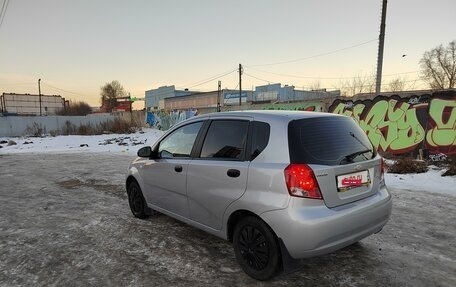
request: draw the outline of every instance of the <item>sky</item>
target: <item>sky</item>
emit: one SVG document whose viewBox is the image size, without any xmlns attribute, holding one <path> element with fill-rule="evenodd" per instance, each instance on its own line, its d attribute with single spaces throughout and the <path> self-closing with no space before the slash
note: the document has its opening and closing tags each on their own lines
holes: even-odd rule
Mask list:
<svg viewBox="0 0 456 287">
<path fill-rule="evenodd" d="M 238 89 L 238 65 L 243 64 L 242 89 L 248 89 L 270 83 L 293 85 L 298 89 L 325 88 L 332 90 L 342 87 L 344 82 L 354 77 L 375 75 L 382 0 L 286 0 L 232 0 L 228 1 L 206 0 L 119 1 L 115 0 L 0 0 L 0 8 L 5 3 L 6 11 L 0 26 L 0 92 L 38 94 L 38 79 L 41 79 L 41 93 L 46 94 L 57 94 L 74 101 L 83 100 L 94 106 L 100 106 L 100 87 L 116 79 L 135 97 L 144 97 L 145 91 L 167 85 L 201 91 L 217 90 L 218 81 L 222 81 L 222 88 Z M 419 61 L 424 52 L 441 44 L 445 45 L 456 39 L 456 0 L 388 0 L 387 12 L 382 89 L 393 79 L 400 77 L 411 90 L 427 87 L 419 78 Z M 141 109 L 144 103 L 138 102 L 134 106 Z"/>
</svg>

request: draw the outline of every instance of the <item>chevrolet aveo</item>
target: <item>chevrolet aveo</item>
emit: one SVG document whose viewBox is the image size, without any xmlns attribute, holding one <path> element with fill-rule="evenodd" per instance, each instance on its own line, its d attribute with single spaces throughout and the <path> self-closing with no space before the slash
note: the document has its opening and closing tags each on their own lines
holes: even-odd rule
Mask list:
<svg viewBox="0 0 456 287">
<path fill-rule="evenodd" d="M 391 215 L 392 199 L 385 186 L 382 160 L 361 128 L 349 117 L 326 113 L 279 111 L 249 111 L 218 113 L 195 117 L 180 123 L 169 130 L 151 147 L 143 147 L 138 152 L 138 158 L 131 163 L 126 179 L 126 187 L 131 211 L 137 218 L 145 218 L 157 211 L 232 242 L 236 258 L 245 273 L 258 280 L 266 280 L 285 270 L 289 270 L 297 260 L 329 253 L 355 243 L 364 238 L 381 230 Z"/>
</svg>

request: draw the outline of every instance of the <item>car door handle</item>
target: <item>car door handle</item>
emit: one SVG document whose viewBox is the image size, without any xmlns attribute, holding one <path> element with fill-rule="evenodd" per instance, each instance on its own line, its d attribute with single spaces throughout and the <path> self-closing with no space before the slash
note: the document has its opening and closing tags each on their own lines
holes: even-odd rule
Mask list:
<svg viewBox="0 0 456 287">
<path fill-rule="evenodd" d="M 230 177 L 239 177 L 240 175 L 240 171 L 236 169 L 230 169 L 227 171 L 227 175 Z"/>
<path fill-rule="evenodd" d="M 174 170 L 177 172 L 182 172 L 183 168 L 182 166 L 178 165 L 174 167 Z"/>
</svg>

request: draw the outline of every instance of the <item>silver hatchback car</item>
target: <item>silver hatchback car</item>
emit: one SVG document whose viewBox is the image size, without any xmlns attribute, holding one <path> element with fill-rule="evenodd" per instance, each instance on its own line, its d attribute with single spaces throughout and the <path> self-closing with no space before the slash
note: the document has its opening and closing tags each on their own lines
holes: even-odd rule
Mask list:
<svg viewBox="0 0 456 287">
<path fill-rule="evenodd" d="M 259 280 L 266 280 L 285 270 L 292 270 L 297 260 L 329 253 L 345 247 L 381 230 L 391 216 L 392 200 L 384 181 L 383 160 L 376 152 L 363 130 L 349 117 L 327 113 L 280 111 L 247 111 L 208 114 L 187 120 L 171 128 L 151 147 L 143 147 L 138 152 L 139 157 L 131 163 L 126 179 L 126 187 L 131 211 L 137 218 L 145 218 L 157 211 L 170 216 L 232 242 L 238 263 L 249 276 Z"/>
</svg>

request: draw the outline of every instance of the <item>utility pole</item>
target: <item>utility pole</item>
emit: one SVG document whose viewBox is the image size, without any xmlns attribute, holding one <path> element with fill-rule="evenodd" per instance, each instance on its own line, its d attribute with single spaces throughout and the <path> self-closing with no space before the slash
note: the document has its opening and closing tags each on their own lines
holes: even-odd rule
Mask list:
<svg viewBox="0 0 456 287">
<path fill-rule="evenodd" d="M 41 94 L 40 83 L 41 79 L 38 80 L 39 96 L 39 102 L 40 116 L 42 116 L 42 112 L 41 99 Z"/>
<path fill-rule="evenodd" d="M 243 65 L 239 64 L 239 106 L 241 106 L 242 100 L 241 101 L 242 93 L 242 75 L 243 69 L 242 71 L 242 66 Z"/>
<path fill-rule="evenodd" d="M 380 30 L 379 40 L 378 55 L 377 67 L 376 88 L 376 94 L 379 94 L 381 91 L 382 69 L 383 59 L 384 41 L 385 37 L 386 19 L 387 4 L 387 0 L 383 0 L 382 8 L 382 12 Z"/>
<path fill-rule="evenodd" d="M 221 95 L 221 81 L 218 81 L 218 96 L 217 100 L 218 98 L 217 105 L 217 112 L 220 112 L 221 110 L 221 99 L 220 101 Z"/>
<path fill-rule="evenodd" d="M 134 122 L 133 121 L 132 110 L 132 104 L 131 95 L 129 91 L 128 96 L 128 97 L 130 112 L 130 123 Z"/>
</svg>

